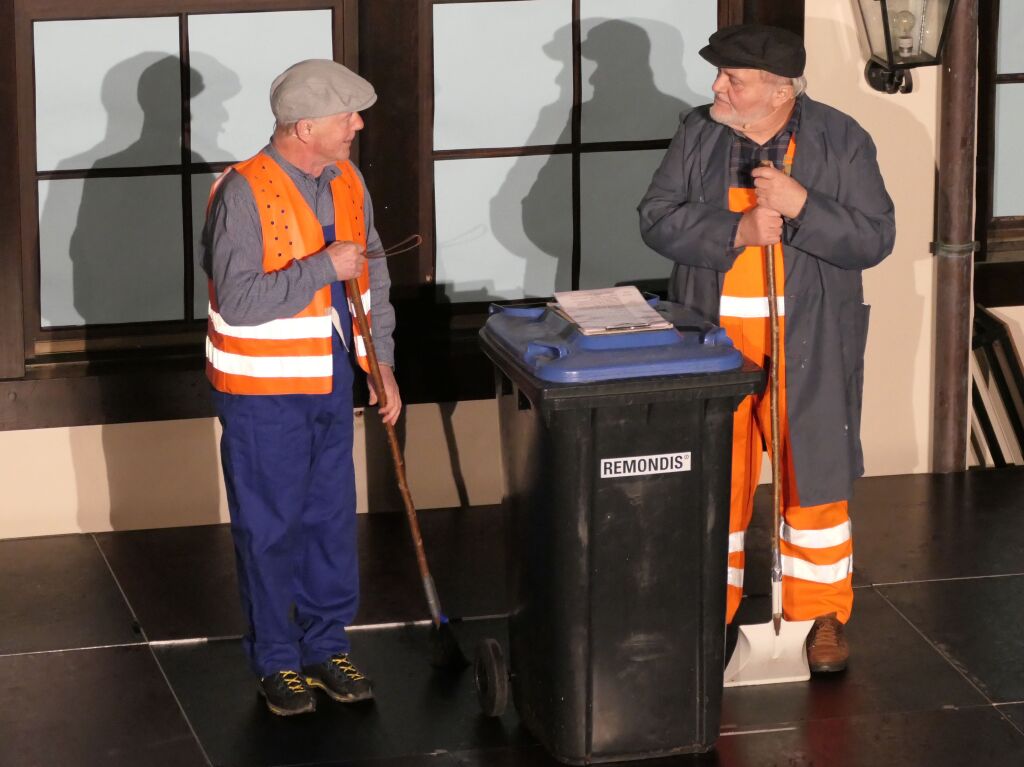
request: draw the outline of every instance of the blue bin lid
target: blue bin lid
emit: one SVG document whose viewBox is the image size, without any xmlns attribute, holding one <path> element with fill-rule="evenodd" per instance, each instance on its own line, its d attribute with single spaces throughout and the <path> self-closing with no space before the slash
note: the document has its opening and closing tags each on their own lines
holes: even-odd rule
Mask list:
<svg viewBox="0 0 1024 767">
<path fill-rule="evenodd" d="M 676 327 L 669 329 L 586 336 L 574 325 L 548 306 L 505 306 L 492 303 L 489 317 L 482 331 L 485 338 L 510 353 L 521 367 L 540 380 L 557 383 L 587 383 L 630 378 L 734 371 L 742 366 L 743 358 L 723 329 L 704 320 L 694 312 L 679 305 L 652 299 L 650 303 Z"/>
</svg>

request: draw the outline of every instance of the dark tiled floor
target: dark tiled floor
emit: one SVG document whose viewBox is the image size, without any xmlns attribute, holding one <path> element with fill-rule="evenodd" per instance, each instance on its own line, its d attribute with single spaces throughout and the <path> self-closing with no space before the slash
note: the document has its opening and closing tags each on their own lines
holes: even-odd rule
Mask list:
<svg viewBox="0 0 1024 767">
<path fill-rule="evenodd" d="M 1024 576 L 996 577 L 923 582 L 879 587 L 878 592 L 923 634 L 952 665 L 961 670 L 986 697 L 997 703 L 1024 702 L 1024 611 Z"/>
<path fill-rule="evenodd" d="M 92 537 L 83 535 L 35 538 L 0 542 L 0 655 L 4 654 L 124 644 L 142 641 L 141 634 L 110 570 Z"/>
<path fill-rule="evenodd" d="M 258 698 L 236 637 L 241 630 L 229 531 L 223 526 L 0 541 L 0 687 L 9 693 L 0 702 L 0 764 L 13 767 L 156 765 L 301 765 L 378 767 L 549 767 L 555 763 L 521 726 L 513 706 L 497 721 L 479 716 L 472 670 L 440 673 L 429 667 L 426 626 L 371 627 L 365 624 L 409 622 L 426 616 L 403 517 L 395 514 L 360 518 L 363 602 L 353 642 L 356 658 L 377 681 L 378 698 L 374 704 L 342 707 L 323 699 L 316 715 L 287 721 L 269 715 Z M 913 476 L 860 481 L 853 504 L 858 589 L 849 635 L 854 655 L 848 673 L 810 683 L 727 690 L 723 697 L 722 736 L 710 754 L 644 762 L 652 767 L 804 767 L 1024 765 L 1024 565 L 1024 471 L 1007 469 L 949 477 Z M 454 627 L 467 651 L 484 635 L 505 641 L 506 621 L 497 616 L 507 611 L 505 517 L 500 508 L 428 511 L 421 514 L 429 557 L 448 614 L 467 618 Z M 751 536 L 751 593 L 743 608 L 744 621 L 765 620 L 764 523 Z"/>
<path fill-rule="evenodd" d="M 231 535 L 227 525 L 205 526 L 97 534 L 96 540 L 144 628 L 149 641 L 238 636 L 245 630 L 239 605 Z M 503 614 L 507 612 L 504 534 L 505 516 L 497 506 L 422 512 L 420 522 L 431 568 L 446 614 L 452 617 Z M 404 515 L 400 514 L 360 515 L 359 538 L 362 597 L 356 625 L 429 619 Z M 108 578 L 107 569 L 88 536 L 48 539 L 70 541 L 92 553 Z M 3 646 L 3 629 L 0 625 L 0 650 Z"/>
<path fill-rule="evenodd" d="M 269 713 L 257 695 L 238 642 L 222 641 L 197 646 L 158 648 L 157 655 L 211 759 L 218 765 L 270 765 L 320 763 L 342 755 L 353 761 L 506 746 L 528 742 L 511 709 L 498 721 L 480 717 L 471 667 L 456 672 L 432 670 L 429 664 L 429 629 L 425 626 L 352 632 L 353 655 L 375 682 L 377 701 L 368 705 L 334 706 L 324 697 L 315 717 L 284 720 Z M 457 637 L 468 650 L 483 636 L 505 632 L 503 619 L 459 623 Z"/>
<path fill-rule="evenodd" d="M 822 679 L 808 685 L 768 685 L 729 689 L 724 696 L 722 718 L 723 728 L 747 729 L 789 723 L 869 715 L 986 705 L 988 701 L 879 595 L 869 588 L 856 590 L 854 611 L 857 618 L 848 625 L 848 638 L 856 653 L 848 671 L 840 677 Z"/>
<path fill-rule="evenodd" d="M 97 649 L 0 656 L 0 673 L 5 700 L 0 705 L 0 732 L 3 745 L 0 763 L 7 765 L 87 765 L 167 767 L 188 767 L 205 764 L 204 754 L 148 646 L 138 645 Z"/>
<path fill-rule="evenodd" d="M 239 636 L 244 630 L 244 622 L 239 605 L 230 528 L 225 525 L 204 526 L 97 534 L 95 539 L 117 577 L 126 598 L 134 608 L 149 641 L 162 641 L 204 637 Z"/>
</svg>

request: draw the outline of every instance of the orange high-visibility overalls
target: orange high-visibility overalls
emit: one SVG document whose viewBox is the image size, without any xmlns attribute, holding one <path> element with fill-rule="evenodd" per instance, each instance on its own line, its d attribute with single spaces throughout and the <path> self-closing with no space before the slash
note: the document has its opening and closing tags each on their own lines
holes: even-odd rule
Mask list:
<svg viewBox="0 0 1024 767">
<path fill-rule="evenodd" d="M 780 386 L 782 525 L 780 536 L 783 574 L 783 610 L 787 620 L 808 620 L 833 612 L 843 624 L 849 619 L 853 601 L 852 578 L 852 542 L 847 500 L 807 507 L 799 505 L 786 408 L 785 315 L 783 249 L 781 244 L 774 249 L 780 335 L 780 358 L 777 362 Z M 732 621 L 743 594 L 744 538 L 751 519 L 762 459 L 762 443 L 771 448 L 770 402 L 767 388 L 762 392 L 743 399 L 734 416 L 727 606 L 727 621 Z M 756 363 L 765 366 L 771 349 L 764 247 L 746 247 L 725 276 L 720 306 L 721 324 L 740 351 Z M 757 205 L 755 189 L 732 187 L 729 191 L 729 209 L 735 212 L 746 212 Z M 791 137 L 785 160 L 791 165 L 796 145 Z"/>
</svg>

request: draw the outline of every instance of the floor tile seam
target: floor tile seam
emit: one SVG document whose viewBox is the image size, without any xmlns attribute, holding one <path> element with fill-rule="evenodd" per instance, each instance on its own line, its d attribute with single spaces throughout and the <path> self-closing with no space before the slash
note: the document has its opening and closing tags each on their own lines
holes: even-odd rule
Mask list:
<svg viewBox="0 0 1024 767">
<path fill-rule="evenodd" d="M 995 702 L 955 663 L 950 655 L 945 652 L 929 637 L 902 611 L 880 591 L 876 590 L 881 599 L 895 611 L 962 679 L 963 679 L 989 704 L 994 706 Z"/>
<path fill-rule="evenodd" d="M 429 618 L 415 620 L 388 622 L 369 624 L 356 624 L 346 628 L 346 633 L 357 633 L 361 631 L 370 631 L 414 627 L 431 626 L 434 622 Z M 511 613 L 502 613 L 452 618 L 448 621 L 449 625 L 456 627 L 460 624 L 482 621 L 503 620 L 507 619 Z"/>
<path fill-rule="evenodd" d="M 186 637 L 174 639 L 154 640 L 141 639 L 135 642 L 119 643 L 78 647 L 61 647 L 42 650 L 32 650 L 17 652 L 0 652 L 0 658 L 72 652 L 77 652 L 134 647 L 147 647 L 159 649 L 196 646 L 223 641 L 238 641 L 244 637 L 240 634 L 199 637 Z M 416 621 L 357 625 L 347 628 L 348 633 L 358 633 L 366 631 L 387 630 L 396 628 L 423 627 L 432 625 L 430 618 Z M 508 613 L 455 619 L 449 624 L 457 628 L 458 624 L 490 620 L 503 620 L 508 618 Z"/>
<path fill-rule="evenodd" d="M 148 643 L 149 639 L 143 626 L 114 569 L 108 558 L 100 545 L 95 533 L 90 533 L 90 536 L 105 564 L 131 616 L 134 626 L 137 626 L 140 634 L 143 640 Z"/>
<path fill-rule="evenodd" d="M 156 653 L 151 646 L 148 646 L 149 653 L 166 685 L 168 690 L 178 709 L 181 716 L 189 730 L 206 763 L 206 767 L 213 767 L 213 763 L 202 742 L 194 726 L 172 684 L 169 677 L 160 661 Z"/>
<path fill-rule="evenodd" d="M 719 737 L 734 737 L 750 735 L 779 733 L 796 731 L 800 728 L 798 724 L 781 724 L 778 726 L 763 726 L 747 730 L 742 729 L 723 731 L 720 730 Z"/>
<path fill-rule="evenodd" d="M 141 640 L 137 642 L 121 643 L 80 647 L 67 647 L 42 650 L 36 650 L 17 652 L 0 653 L 0 660 L 7 658 L 63 653 L 96 651 L 97 650 L 147 647 L 149 643 Z"/>
<path fill-rule="evenodd" d="M 197 646 L 224 641 L 236 641 L 242 639 L 242 635 L 236 634 L 234 635 L 225 635 L 201 637 L 189 637 L 174 639 L 156 640 L 152 640 L 146 643 L 149 647 L 159 649 L 181 647 L 188 647 Z"/>
<path fill-rule="evenodd" d="M 397 764 L 399 760 L 404 760 L 410 757 L 418 759 L 424 757 L 442 759 L 444 761 L 438 761 L 438 765 L 448 765 L 452 767 L 458 767 L 461 763 L 455 753 L 462 753 L 445 750 L 437 750 L 427 753 L 419 753 L 399 754 L 390 756 L 347 759 L 340 761 L 334 759 L 305 762 L 287 762 L 270 765 L 266 767 L 374 767 L 374 765 L 384 765 L 391 766 Z M 476 753 L 470 749 L 469 753 Z"/>
<path fill-rule="evenodd" d="M 138 643 L 159 648 L 196 645 L 207 643 L 242 639 L 243 635 L 239 634 L 202 637 L 184 637 L 175 639 L 153 640 Z M 390 622 L 369 624 L 357 624 L 346 628 L 346 633 L 355 633 L 415 627 L 426 627 L 432 625 L 432 620 L 428 618 L 419 620 Z M 506 620 L 510 613 L 502 613 L 453 619 L 448 624 L 456 628 L 459 624 L 483 621 Z"/>
<path fill-rule="evenodd" d="M 1021 577 L 1024 576 L 1024 572 L 1017 572 L 1013 573 L 1008 573 L 968 576 L 960 576 L 941 578 L 926 578 L 902 581 L 882 582 L 872 583 L 865 586 L 855 586 L 855 588 L 863 588 L 868 587 L 872 588 L 893 586 L 951 582 Z"/>
<path fill-rule="evenodd" d="M 1024 735 L 1024 727 L 1006 713 L 1002 708 L 1003 707 L 1011 705 L 1018 705 L 1024 702 L 1024 701 L 1010 701 L 1012 702 L 995 703 L 993 706 L 1004 721 L 1005 721 L 1018 732 L 1022 735 Z"/>
<path fill-rule="evenodd" d="M 810 717 L 806 719 L 764 723 L 748 730 L 740 729 L 728 731 L 720 730 L 720 736 L 730 735 L 745 735 L 798 730 L 822 723 L 864 719 L 883 718 L 893 716 L 913 716 L 940 713 L 956 713 L 996 708 L 997 704 L 985 702 L 980 702 L 976 704 L 960 705 L 944 705 L 936 707 L 916 708 L 900 708 L 895 710 L 877 711 L 867 711 L 841 716 Z"/>
</svg>

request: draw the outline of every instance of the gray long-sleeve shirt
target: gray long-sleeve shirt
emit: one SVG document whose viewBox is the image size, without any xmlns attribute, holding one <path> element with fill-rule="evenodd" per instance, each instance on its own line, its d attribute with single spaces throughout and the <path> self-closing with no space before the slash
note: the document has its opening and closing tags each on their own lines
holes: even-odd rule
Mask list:
<svg viewBox="0 0 1024 767">
<path fill-rule="evenodd" d="M 201 240 L 200 256 L 202 268 L 214 282 L 221 316 L 231 325 L 250 326 L 293 316 L 309 304 L 317 290 L 338 280 L 329 255 L 322 252 L 292 262 L 287 268 L 269 273 L 264 272 L 262 229 L 254 197 L 247 180 L 238 173 L 229 173 L 220 185 L 209 208 Z M 394 341 L 395 313 L 389 299 L 390 279 L 386 258 L 369 260 L 372 333 L 377 356 L 381 364 L 394 366 Z M 334 225 L 334 206 L 330 183 L 341 172 L 336 165 L 328 165 L 318 178 L 305 173 L 284 159 L 271 144 L 261 150 L 277 162 L 294 183 L 323 226 Z M 364 187 L 364 212 L 368 252 L 381 250 L 381 241 L 375 228 L 371 199 L 358 168 L 357 173 Z"/>
</svg>

